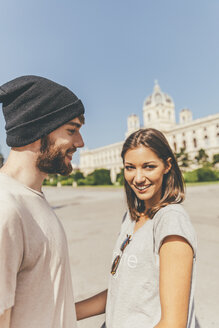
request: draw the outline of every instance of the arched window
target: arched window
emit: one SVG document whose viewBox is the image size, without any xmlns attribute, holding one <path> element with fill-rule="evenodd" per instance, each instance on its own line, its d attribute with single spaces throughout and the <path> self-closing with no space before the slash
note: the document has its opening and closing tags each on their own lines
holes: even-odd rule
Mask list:
<svg viewBox="0 0 219 328">
<path fill-rule="evenodd" d="M 205 144 L 205 146 L 209 146 L 209 139 L 207 135 L 206 134 L 204 138 Z"/>
<path fill-rule="evenodd" d="M 194 148 L 197 148 L 197 141 L 195 137 L 193 140 L 193 144 Z"/>
<path fill-rule="evenodd" d="M 217 141 L 218 146 L 219 144 L 219 133 L 217 133 L 216 139 Z"/>
<path fill-rule="evenodd" d="M 159 118 L 159 111 L 157 111 L 157 118 Z"/>
<path fill-rule="evenodd" d="M 150 121 L 151 117 L 150 113 L 148 113 L 148 121 Z"/>
<path fill-rule="evenodd" d="M 174 145 L 174 151 L 177 152 L 177 145 L 175 141 L 173 145 Z"/>
<path fill-rule="evenodd" d="M 183 148 L 187 149 L 186 148 L 186 142 L 187 141 L 183 140 Z"/>
<path fill-rule="evenodd" d="M 171 119 L 171 113 L 172 112 L 168 111 L 168 118 Z"/>
</svg>

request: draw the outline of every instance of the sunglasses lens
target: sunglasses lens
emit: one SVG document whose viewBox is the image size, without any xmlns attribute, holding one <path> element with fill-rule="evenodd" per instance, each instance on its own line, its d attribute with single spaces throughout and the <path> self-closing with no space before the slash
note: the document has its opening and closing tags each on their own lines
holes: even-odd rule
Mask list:
<svg viewBox="0 0 219 328">
<path fill-rule="evenodd" d="M 111 270 L 111 274 L 113 275 L 115 274 L 119 264 L 121 257 L 119 254 L 114 260 L 112 266 Z M 120 248 L 121 251 L 123 252 L 126 247 L 129 243 L 131 239 L 131 235 L 127 235 L 127 237 L 123 243 L 122 244 Z"/>
<path fill-rule="evenodd" d="M 120 248 L 121 251 L 125 251 L 124 250 L 129 243 L 130 241 L 130 236 L 128 236 L 122 244 Z"/>
<path fill-rule="evenodd" d="M 114 275 L 115 274 L 119 264 L 121 256 L 120 258 L 120 255 L 118 255 L 113 262 L 111 270 L 111 274 Z"/>
</svg>

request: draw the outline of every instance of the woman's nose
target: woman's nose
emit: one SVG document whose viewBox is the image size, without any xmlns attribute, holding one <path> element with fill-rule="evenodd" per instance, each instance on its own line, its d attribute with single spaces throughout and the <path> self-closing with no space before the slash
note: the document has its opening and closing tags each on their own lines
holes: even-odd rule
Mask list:
<svg viewBox="0 0 219 328">
<path fill-rule="evenodd" d="M 146 178 L 144 174 L 145 173 L 141 171 L 143 170 L 136 170 L 135 181 L 135 182 L 139 184 L 145 182 Z"/>
</svg>

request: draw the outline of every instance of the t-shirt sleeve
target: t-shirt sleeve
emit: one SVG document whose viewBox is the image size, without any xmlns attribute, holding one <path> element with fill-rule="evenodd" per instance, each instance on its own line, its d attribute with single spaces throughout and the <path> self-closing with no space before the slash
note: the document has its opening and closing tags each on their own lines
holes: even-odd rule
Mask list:
<svg viewBox="0 0 219 328">
<path fill-rule="evenodd" d="M 194 255 L 195 258 L 196 256 L 197 244 L 196 238 L 196 234 L 189 218 L 186 214 L 176 210 L 169 210 L 161 215 L 155 225 L 155 232 L 154 236 L 155 240 L 155 252 L 158 254 L 164 240 L 167 236 L 176 235 L 183 237 L 190 244 L 193 249 Z"/>
<path fill-rule="evenodd" d="M 17 276 L 22 260 L 23 256 L 23 237 L 22 226 L 20 218 L 15 209 L 14 209 L 8 204 L 0 202 L 0 315 L 4 313 L 4 311 L 10 308 L 14 305 Z"/>
</svg>

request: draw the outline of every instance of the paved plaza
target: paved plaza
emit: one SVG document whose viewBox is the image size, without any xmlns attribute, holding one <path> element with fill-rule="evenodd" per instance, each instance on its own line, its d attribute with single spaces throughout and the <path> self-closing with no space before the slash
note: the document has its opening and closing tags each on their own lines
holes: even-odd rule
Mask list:
<svg viewBox="0 0 219 328">
<path fill-rule="evenodd" d="M 122 218 L 126 207 L 124 195 L 122 188 L 99 187 L 83 187 L 79 188 L 65 187 L 60 188 L 52 187 L 44 187 L 44 192 L 49 202 L 63 223 L 67 236 L 69 248 L 72 277 L 76 301 L 89 297 L 107 288 L 107 284 L 111 265 L 112 250 L 119 231 Z M 219 313 L 218 309 L 219 299 L 219 202 L 219 184 L 214 184 L 202 186 L 193 186 L 187 188 L 187 196 L 184 205 L 190 215 L 198 236 L 197 284 L 196 289 L 196 311 L 200 328 L 219 328 Z M 99 328 L 104 321 L 104 315 L 80 321 L 78 325 L 79 328 Z"/>
</svg>

